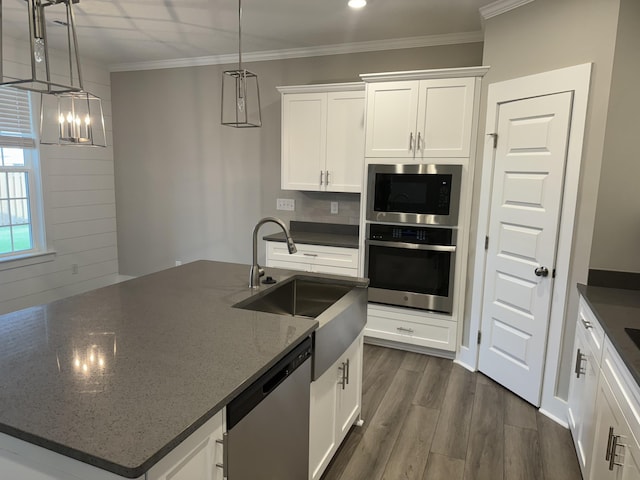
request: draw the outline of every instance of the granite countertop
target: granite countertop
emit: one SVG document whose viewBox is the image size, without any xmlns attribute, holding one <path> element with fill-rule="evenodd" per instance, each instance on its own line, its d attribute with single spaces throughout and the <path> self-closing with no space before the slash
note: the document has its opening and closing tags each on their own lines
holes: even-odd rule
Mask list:
<svg viewBox="0 0 640 480">
<path fill-rule="evenodd" d="M 355 249 L 359 248 L 359 227 L 354 225 L 308 222 L 290 221 L 290 233 L 295 243 L 351 248 Z M 271 241 L 285 242 L 285 236 L 283 232 L 276 233 L 264 236 L 262 240 Z"/>
<path fill-rule="evenodd" d="M 254 293 L 247 286 L 249 266 L 206 261 L 198 261 L 50 303 L 0 316 L 0 431 L 122 476 L 136 478 L 140 476 L 313 331 L 318 324 L 315 320 L 238 309 L 231 306 Z M 270 274 L 279 280 L 292 276 L 291 272 L 271 268 Z"/>
<path fill-rule="evenodd" d="M 608 337 L 623 361 L 636 381 L 640 386 L 640 350 L 626 333 L 624 328 L 640 328 L 640 291 L 596 286 L 590 286 L 579 284 L 578 289 L 599 321 Z"/>
</svg>

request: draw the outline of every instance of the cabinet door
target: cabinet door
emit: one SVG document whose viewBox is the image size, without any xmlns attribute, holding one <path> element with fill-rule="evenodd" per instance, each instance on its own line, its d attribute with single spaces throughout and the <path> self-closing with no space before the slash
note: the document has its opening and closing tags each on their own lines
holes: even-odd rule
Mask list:
<svg viewBox="0 0 640 480">
<path fill-rule="evenodd" d="M 351 91 L 347 92 L 329 92 L 327 99 L 327 134 L 326 157 L 326 173 L 325 182 L 327 191 L 342 192 L 361 192 L 364 162 L 364 91 Z"/>
<path fill-rule="evenodd" d="M 338 438 L 342 440 L 353 424 L 360 413 L 361 408 L 362 370 L 363 338 L 361 335 L 347 351 L 341 361 L 338 369 L 340 374 L 337 393 L 338 398 L 337 403 L 337 421 L 336 425 Z"/>
<path fill-rule="evenodd" d="M 336 441 L 337 393 L 338 386 L 336 369 L 331 367 L 321 377 L 311 383 L 310 398 L 310 430 L 309 479 L 316 480 L 321 476 L 329 462 L 337 446 Z"/>
<path fill-rule="evenodd" d="M 418 81 L 399 81 L 391 82 L 371 83 L 367 85 L 367 103 L 365 157 L 381 157 L 414 158 L 416 139 L 416 126 L 418 103 Z"/>
<path fill-rule="evenodd" d="M 577 321 L 573 355 L 574 360 L 569 392 L 568 403 L 569 422 L 578 458 L 584 479 L 588 477 L 591 464 L 595 424 L 595 408 L 599 369 L 598 363 L 586 338 L 586 333 L 582 323 Z"/>
<path fill-rule="evenodd" d="M 151 469 L 146 475 L 147 480 L 223 480 L 223 458 L 222 443 L 224 428 L 224 410 L 214 416 L 155 465 Z"/>
<path fill-rule="evenodd" d="M 420 81 L 417 129 L 417 146 L 416 157 L 469 157 L 473 116 L 475 78 L 462 78 L 458 79 L 433 79 Z"/>
<path fill-rule="evenodd" d="M 620 479 L 620 469 L 615 465 L 611 471 L 610 466 L 611 439 L 610 430 L 611 428 L 614 435 L 622 435 L 625 423 L 622 413 L 605 378 L 601 375 L 597 390 L 595 432 L 595 438 L 592 456 L 592 461 L 590 475 L 590 480 L 599 480 Z M 618 446 L 618 451 L 622 448 Z"/>
<path fill-rule="evenodd" d="M 282 96 L 282 151 L 281 160 L 282 190 L 322 190 L 321 173 L 324 178 L 326 147 L 327 93 L 305 93 L 303 94 L 287 94 Z"/>
</svg>

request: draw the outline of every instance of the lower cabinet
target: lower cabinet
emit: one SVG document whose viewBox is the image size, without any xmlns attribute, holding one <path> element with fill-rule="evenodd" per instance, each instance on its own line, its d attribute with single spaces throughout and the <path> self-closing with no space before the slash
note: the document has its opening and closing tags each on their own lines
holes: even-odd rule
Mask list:
<svg viewBox="0 0 640 480">
<path fill-rule="evenodd" d="M 320 377 L 311 384 L 310 417 L 310 464 L 309 479 L 315 480 L 319 479 L 351 427 L 359 417 L 361 410 L 363 337 L 361 334 L 338 360 Z"/>
<path fill-rule="evenodd" d="M 425 311 L 374 304 L 369 304 L 365 334 L 368 337 L 448 351 L 456 351 L 457 322 L 446 318 L 439 318 L 435 315 Z"/>
<path fill-rule="evenodd" d="M 151 469 L 146 475 L 146 480 L 223 480 L 225 476 L 223 443 L 225 430 L 224 421 L 224 408 L 192 434 L 155 465 Z"/>
<path fill-rule="evenodd" d="M 341 275 L 358 277 L 358 249 L 354 248 L 336 247 L 296 243 L 298 251 L 294 254 L 289 254 L 285 242 L 266 241 L 266 266 L 268 267 L 298 270 L 309 272 Z"/>
<path fill-rule="evenodd" d="M 583 298 L 581 298 L 574 342 L 574 368 L 570 383 L 568 402 L 568 420 L 584 480 L 640 480 L 640 387 L 631 375 Z"/>
<path fill-rule="evenodd" d="M 623 412 L 623 408 L 615 397 L 624 394 L 615 376 L 607 373 L 607 366 L 603 365 L 604 370 L 598 385 L 596 401 L 595 438 L 589 479 L 596 480 L 640 479 L 640 446 Z M 635 434 L 640 433 L 636 428 Z"/>
</svg>

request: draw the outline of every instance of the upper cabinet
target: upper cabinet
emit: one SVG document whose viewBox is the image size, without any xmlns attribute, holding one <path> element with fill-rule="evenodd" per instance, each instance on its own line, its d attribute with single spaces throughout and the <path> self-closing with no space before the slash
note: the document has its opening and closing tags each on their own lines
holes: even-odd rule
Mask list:
<svg viewBox="0 0 640 480">
<path fill-rule="evenodd" d="M 367 83 L 367 108 L 365 157 L 424 158 L 469 157 L 473 122 L 475 95 L 479 81 L 477 77 L 487 71 L 479 68 L 464 68 L 417 72 L 402 72 L 391 74 L 374 74 L 361 76 Z M 435 75 L 439 78 L 420 78 Z"/>
<path fill-rule="evenodd" d="M 344 192 L 360 192 L 363 174 L 364 156 L 364 113 L 365 95 L 363 82 L 342 84 L 286 87 L 278 87 L 282 95 L 282 153 L 281 158 L 282 190 L 294 190 Z"/>
</svg>

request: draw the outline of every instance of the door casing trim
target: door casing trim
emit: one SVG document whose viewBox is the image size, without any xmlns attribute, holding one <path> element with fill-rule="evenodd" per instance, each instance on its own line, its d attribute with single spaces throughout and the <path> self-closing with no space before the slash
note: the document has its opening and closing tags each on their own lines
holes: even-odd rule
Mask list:
<svg viewBox="0 0 640 480">
<path fill-rule="evenodd" d="M 589 263 L 589 258 L 572 258 L 572 250 L 584 139 L 592 64 L 587 63 L 491 84 L 488 89 L 485 129 L 489 133 L 495 128 L 500 104 L 512 101 L 570 91 L 573 91 L 573 100 L 561 214 L 555 267 L 557 272 L 552 293 L 552 300 L 543 378 L 540 411 L 557 421 L 567 417 L 567 401 L 557 396 L 557 389 L 562 351 L 562 340 L 569 297 L 571 265 L 577 261 Z M 482 166 L 492 168 L 482 168 L 481 189 L 480 193 L 477 236 L 475 242 L 475 252 L 472 297 L 469 324 L 469 339 L 475 339 L 480 328 L 484 290 L 486 255 L 484 247 L 485 238 L 488 233 L 494 160 L 493 137 L 485 136 Z M 475 342 L 469 341 L 469 345 L 460 347 L 456 362 L 472 370 L 477 369 L 479 349 Z"/>
</svg>

